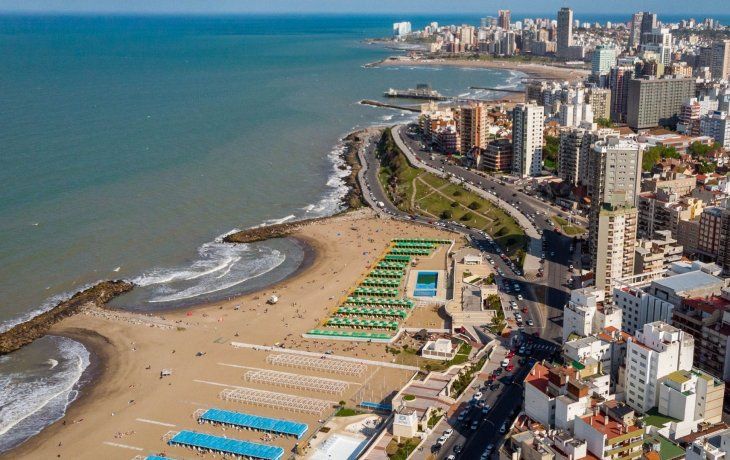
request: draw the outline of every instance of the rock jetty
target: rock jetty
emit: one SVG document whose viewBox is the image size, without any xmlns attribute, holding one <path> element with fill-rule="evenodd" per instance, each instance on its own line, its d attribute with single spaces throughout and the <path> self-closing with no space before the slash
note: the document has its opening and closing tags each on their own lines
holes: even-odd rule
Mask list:
<svg viewBox="0 0 730 460">
<path fill-rule="evenodd" d="M 103 281 L 87 289 L 74 294 L 71 298 L 58 304 L 50 310 L 39 315 L 0 334 L 0 355 L 12 352 L 30 343 L 46 334 L 52 326 L 64 318 L 71 316 L 79 312 L 81 307 L 91 305 L 101 307 L 117 296 L 132 290 L 133 286 L 131 282 L 119 280 L 115 281 Z"/>
</svg>

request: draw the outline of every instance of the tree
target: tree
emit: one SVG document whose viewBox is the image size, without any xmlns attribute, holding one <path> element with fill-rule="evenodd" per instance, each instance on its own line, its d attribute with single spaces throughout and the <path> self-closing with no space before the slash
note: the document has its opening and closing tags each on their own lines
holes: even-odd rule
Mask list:
<svg viewBox="0 0 730 460">
<path fill-rule="evenodd" d="M 474 217 L 472 213 L 468 212 L 467 212 L 459 219 L 462 221 L 469 221 L 473 219 Z"/>
<path fill-rule="evenodd" d="M 451 219 L 453 215 L 451 210 L 445 210 L 441 212 L 440 217 L 443 219 Z"/>
<path fill-rule="evenodd" d="M 699 173 L 704 174 L 711 173 L 715 172 L 716 168 L 716 164 L 704 161 L 700 163 L 699 168 Z"/>
<path fill-rule="evenodd" d="M 469 209 L 474 210 L 480 209 L 482 206 L 482 204 L 476 201 L 472 201 L 468 206 Z"/>
<path fill-rule="evenodd" d="M 545 145 L 543 149 L 543 159 L 553 162 L 557 161 L 559 146 L 560 142 L 558 137 L 550 136 L 545 136 Z"/>
<path fill-rule="evenodd" d="M 654 166 L 658 162 L 660 158 L 660 154 L 658 150 L 653 147 L 644 151 L 642 159 L 642 169 L 645 171 L 651 171 Z"/>
<path fill-rule="evenodd" d="M 613 124 L 610 119 L 604 118 L 599 118 L 595 120 L 597 125 L 600 127 L 605 128 L 613 128 Z"/>
</svg>

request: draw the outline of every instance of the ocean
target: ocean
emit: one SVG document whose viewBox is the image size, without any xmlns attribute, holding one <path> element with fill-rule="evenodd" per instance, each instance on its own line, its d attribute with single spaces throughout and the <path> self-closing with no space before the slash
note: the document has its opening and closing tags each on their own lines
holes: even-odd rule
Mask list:
<svg viewBox="0 0 730 460">
<path fill-rule="evenodd" d="M 378 99 L 389 87 L 404 88 L 427 82 L 447 95 L 469 94 L 489 98 L 490 92 L 469 93 L 468 86 L 517 86 L 521 74 L 500 70 L 445 68 L 364 68 L 394 51 L 364 43 L 364 39 L 388 35 L 395 16 L 246 16 L 188 17 L 0 16 L 0 186 L 0 331 L 29 318 L 85 286 L 104 279 L 129 279 L 142 287 L 116 300 L 115 305 L 140 311 L 216 300 L 256 289 L 291 274 L 305 257 L 303 249 L 290 239 L 236 246 L 220 243 L 221 236 L 235 229 L 331 214 L 339 210 L 344 188 L 339 161 L 340 139 L 355 128 L 413 119 L 413 114 L 358 105 L 359 99 Z M 48 337 L 0 359 L 0 452 L 16 445 L 60 417 L 78 392 L 78 380 L 91 359 L 83 346 L 67 338 Z"/>
</svg>

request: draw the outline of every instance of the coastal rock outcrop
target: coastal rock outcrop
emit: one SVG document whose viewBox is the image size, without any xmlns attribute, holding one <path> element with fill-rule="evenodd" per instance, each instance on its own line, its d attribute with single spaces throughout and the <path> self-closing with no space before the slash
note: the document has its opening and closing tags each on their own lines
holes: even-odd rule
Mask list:
<svg viewBox="0 0 730 460">
<path fill-rule="evenodd" d="M 9 353 L 22 347 L 45 335 L 53 325 L 64 318 L 74 315 L 82 305 L 92 304 L 101 307 L 114 298 L 131 290 L 134 285 L 130 282 L 117 280 L 115 281 L 103 281 L 89 288 L 75 294 L 68 300 L 61 302 L 50 310 L 39 315 L 0 334 L 0 355 Z"/>
</svg>

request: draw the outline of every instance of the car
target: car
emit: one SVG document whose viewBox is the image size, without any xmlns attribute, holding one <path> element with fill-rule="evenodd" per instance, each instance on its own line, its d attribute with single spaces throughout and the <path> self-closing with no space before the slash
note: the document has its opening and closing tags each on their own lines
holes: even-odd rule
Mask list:
<svg viewBox="0 0 730 460">
<path fill-rule="evenodd" d="M 489 411 L 491 409 L 490 406 L 485 404 L 482 409 L 481 411 L 483 415 L 486 415 Z"/>
<path fill-rule="evenodd" d="M 507 357 L 508 359 L 514 357 L 515 353 L 514 351 L 510 351 L 507 355 Z"/>
<path fill-rule="evenodd" d="M 451 436 L 453 435 L 454 431 L 452 428 L 450 428 L 444 431 L 442 436 L 446 436 L 447 439 Z"/>
<path fill-rule="evenodd" d="M 513 364 L 509 364 L 506 368 L 506 369 L 508 372 L 512 372 L 514 370 L 514 366 Z"/>
<path fill-rule="evenodd" d="M 498 376 L 502 374 L 502 368 L 498 368 L 496 369 L 495 369 L 493 374 L 496 376 Z"/>
<path fill-rule="evenodd" d="M 455 454 L 459 454 L 462 451 L 463 447 L 461 444 L 458 444 L 454 446 L 453 451 Z"/>
<path fill-rule="evenodd" d="M 471 430 L 473 431 L 477 430 L 479 424 L 480 423 L 476 420 L 472 422 L 471 426 Z"/>
<path fill-rule="evenodd" d="M 518 294 L 517 297 L 518 301 L 520 301 L 524 300 L 522 295 L 520 294 Z M 518 290 L 520 289 L 515 289 Z"/>
<path fill-rule="evenodd" d="M 506 433 L 506 423 L 502 425 L 499 430 L 499 433 L 502 434 Z"/>
<path fill-rule="evenodd" d="M 503 368 L 507 367 L 510 363 L 510 360 L 508 359 L 503 359 L 501 362 L 501 367 Z"/>
<path fill-rule="evenodd" d="M 447 459 L 448 460 L 455 460 L 456 458 L 457 457 L 453 454 L 452 454 L 448 456 Z"/>
<path fill-rule="evenodd" d="M 524 354 L 526 350 L 524 346 L 521 346 L 519 350 L 519 354 L 522 355 Z"/>
<path fill-rule="evenodd" d="M 483 394 L 479 391 L 478 391 L 474 394 L 473 398 L 476 400 L 478 400 L 482 398 Z"/>
<path fill-rule="evenodd" d="M 457 418 L 458 421 L 463 421 L 465 418 L 467 414 L 467 410 L 465 409 L 459 413 L 459 414 Z"/>
<path fill-rule="evenodd" d="M 533 323 L 532 319 L 528 319 L 526 322 L 527 325 L 530 326 L 534 326 L 534 321 Z"/>
</svg>

